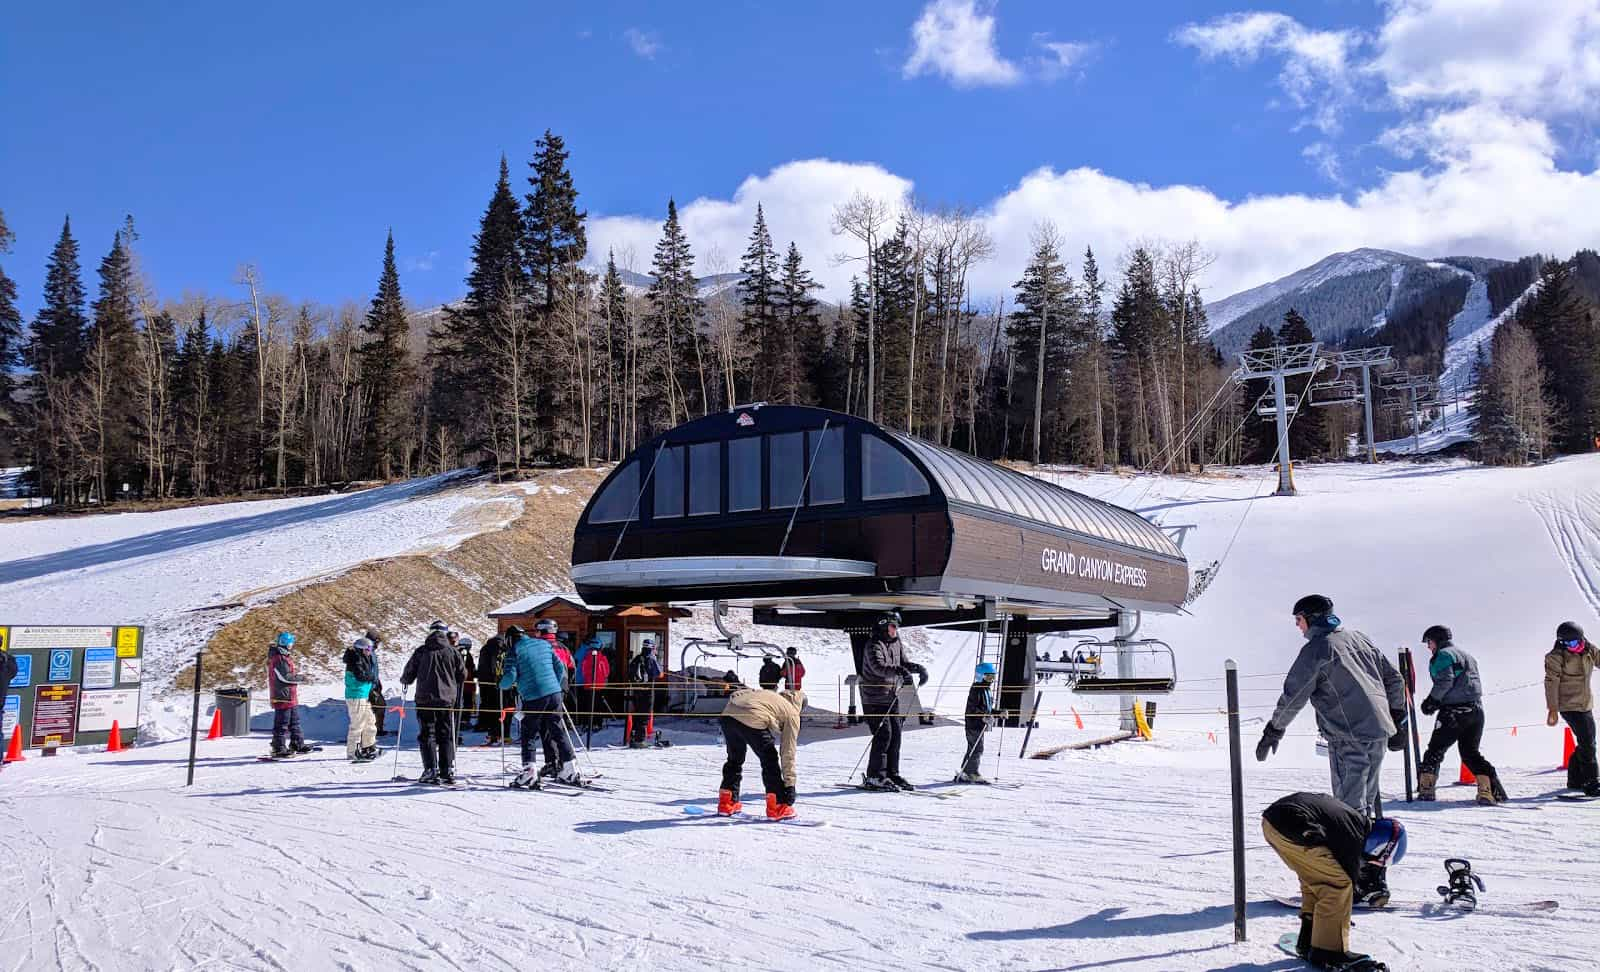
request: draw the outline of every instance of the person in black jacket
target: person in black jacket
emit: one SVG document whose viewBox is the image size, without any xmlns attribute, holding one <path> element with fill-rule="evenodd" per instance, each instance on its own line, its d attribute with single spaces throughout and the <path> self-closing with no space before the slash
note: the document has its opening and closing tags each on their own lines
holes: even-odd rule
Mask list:
<svg viewBox="0 0 1600 972">
<path fill-rule="evenodd" d="M 758 672 L 757 680 L 760 688 L 776 692 L 783 675 L 783 668 L 775 657 L 768 655 L 763 658 L 763 663 Z"/>
<path fill-rule="evenodd" d="M 503 637 L 497 634 L 487 640 L 479 653 L 476 669 L 476 675 L 479 688 L 479 704 L 476 730 L 486 733 L 486 744 L 498 745 L 502 738 L 501 716 L 502 698 L 499 686 L 503 648 Z"/>
<path fill-rule="evenodd" d="M 1370 821 L 1364 814 L 1330 795 L 1301 791 L 1278 799 L 1262 813 L 1262 830 L 1267 841 L 1299 879 L 1301 888 L 1301 926 L 1296 952 L 1316 968 L 1374 972 L 1388 968 L 1365 955 L 1349 952 L 1350 917 L 1358 888 L 1387 886 L 1382 874 L 1388 865 L 1404 857 L 1406 842 L 1404 827 L 1391 817 Z M 1367 897 L 1367 903 L 1380 907 L 1388 902 L 1386 889 L 1382 898 Z"/>
<path fill-rule="evenodd" d="M 976 666 L 974 683 L 969 690 L 964 716 L 964 724 L 967 750 L 960 772 L 955 782 L 984 784 L 988 783 L 979 770 L 984 749 L 983 734 L 993 722 L 993 707 L 992 688 L 997 676 L 997 665 L 992 662 L 983 662 Z"/>
<path fill-rule="evenodd" d="M 859 675 L 864 719 L 872 733 L 867 769 L 863 787 L 870 790 L 883 791 L 915 790 L 915 786 L 900 775 L 899 766 L 902 726 L 905 718 L 899 710 L 899 691 L 915 676 L 925 685 L 928 678 L 926 669 L 905 659 L 899 635 L 900 616 L 896 611 L 879 616 L 874 625 L 873 634 L 862 656 Z"/>
<path fill-rule="evenodd" d="M 454 709 L 461 681 L 465 678 L 461 657 L 449 642 L 445 625 L 435 620 L 425 643 L 416 649 L 407 663 L 401 677 L 402 686 L 416 685 L 415 702 L 419 721 L 418 739 L 424 770 L 419 779 L 420 783 L 450 785 L 456 783 L 453 771 L 455 759 Z"/>
<path fill-rule="evenodd" d="M 380 651 L 384 643 L 375 628 L 368 628 L 364 636 L 371 642 L 374 659 L 374 677 L 373 686 L 368 697 L 374 719 L 376 734 L 380 738 L 390 734 L 385 727 L 387 701 L 381 679 L 381 656 Z"/>
</svg>

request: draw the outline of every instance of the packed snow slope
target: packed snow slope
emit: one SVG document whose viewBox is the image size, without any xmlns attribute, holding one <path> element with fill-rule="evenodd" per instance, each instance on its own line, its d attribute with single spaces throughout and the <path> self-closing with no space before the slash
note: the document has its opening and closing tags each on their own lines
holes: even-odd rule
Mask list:
<svg viewBox="0 0 1600 972">
<path fill-rule="evenodd" d="M 499 749 L 463 750 L 464 788 L 450 793 L 391 780 L 393 755 L 361 767 L 343 760 L 344 707 L 333 684 L 304 692 L 309 734 L 329 748 L 293 763 L 258 763 L 264 735 L 202 744 L 195 787 L 183 787 L 184 743 L 157 744 L 119 755 L 75 753 L 8 766 L 0 776 L 0 812 L 9 821 L 0 859 L 11 893 L 0 913 L 0 968 L 480 969 L 1293 969 L 1272 943 L 1298 921 L 1269 899 L 1296 886 L 1259 835 L 1258 812 L 1279 794 L 1328 786 L 1308 712 L 1268 763 L 1244 762 L 1250 941 L 1232 943 L 1227 758 L 1221 687 L 1223 659 L 1237 659 L 1244 684 L 1245 747 L 1252 747 L 1299 641 L 1288 612 L 1295 598 L 1315 590 L 1333 597 L 1344 620 L 1390 651 L 1444 622 L 1482 664 L 1489 726 L 1483 749 L 1500 767 L 1512 803 L 1479 809 L 1466 790 L 1444 788 L 1441 803 L 1406 805 L 1398 756 L 1385 767 L 1385 800 L 1410 831 L 1410 856 L 1390 871 L 1396 909 L 1357 917 L 1352 944 L 1406 970 L 1591 968 L 1600 900 L 1599 806 L 1556 801 L 1560 733 L 1544 727 L 1540 659 L 1561 619 L 1600 629 L 1600 457 L 1580 457 L 1520 471 L 1448 463 L 1308 466 L 1295 471 L 1299 497 L 1271 497 L 1271 469 L 1226 470 L 1206 477 L 1131 478 L 1048 469 L 1040 474 L 1186 529 L 1185 548 L 1196 567 L 1221 559 L 1216 579 L 1185 616 L 1146 618 L 1142 634 L 1165 638 L 1177 651 L 1180 691 L 1160 701 L 1154 741 L 1021 761 L 1019 731 L 989 732 L 984 771 L 1022 789 L 948 787 L 962 752 L 961 728 L 947 723 L 907 732 L 902 772 L 935 795 L 876 795 L 835 787 L 857 768 L 866 738 L 819 707 L 809 712 L 799 755 L 799 814 L 826 827 L 695 819 L 682 806 L 714 804 L 723 755 L 711 720 L 662 720 L 672 749 L 622 750 L 614 722 L 582 761 L 612 792 L 524 793 L 504 789 Z M 1102 736 L 1115 726 L 1114 705 L 1045 683 L 1041 719 L 1027 750 Z M 959 714 L 975 641 L 969 635 L 933 634 L 914 648 L 934 675 L 921 700 L 948 715 Z M 842 638 L 776 631 L 780 644 L 800 638 L 812 703 L 827 709 L 848 661 Z M 1433 913 L 1444 856 L 1467 855 L 1489 884 L 1475 915 Z M 743 777 L 747 808 L 760 811 L 759 771 L 752 760 Z M 408 711 L 399 773 L 419 772 Z M 1562 903 L 1553 914 L 1521 914 L 1516 905 L 1550 897 Z"/>
</svg>

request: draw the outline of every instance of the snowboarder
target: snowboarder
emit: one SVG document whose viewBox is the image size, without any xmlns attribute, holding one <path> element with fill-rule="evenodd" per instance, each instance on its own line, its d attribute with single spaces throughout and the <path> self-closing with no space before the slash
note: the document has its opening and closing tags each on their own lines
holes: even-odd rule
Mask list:
<svg viewBox="0 0 1600 972">
<path fill-rule="evenodd" d="M 369 695 L 369 701 L 374 720 L 377 736 L 382 737 L 390 735 L 385 726 L 388 705 L 381 679 L 381 650 L 383 641 L 375 629 L 368 627 L 364 636 L 371 642 L 374 660 L 374 680 L 372 689 Z"/>
<path fill-rule="evenodd" d="M 1462 763 L 1475 775 L 1478 789 L 1477 802 L 1489 806 L 1507 798 L 1494 766 L 1479 752 L 1486 718 L 1482 704 L 1482 686 L 1477 663 L 1473 656 L 1453 644 L 1452 631 L 1443 625 L 1432 625 L 1423 634 L 1423 642 L 1432 654 L 1428 669 L 1434 683 L 1419 707 L 1424 715 L 1437 715 L 1435 727 L 1419 766 L 1419 799 L 1430 802 L 1435 800 L 1438 775 L 1444 756 L 1458 741 Z"/>
<path fill-rule="evenodd" d="M 757 680 L 760 688 L 771 691 L 776 691 L 782 679 L 783 669 L 776 658 L 766 654 L 763 658 L 763 663 L 758 672 Z"/>
<path fill-rule="evenodd" d="M 728 757 L 723 767 L 717 814 L 730 817 L 740 812 L 742 805 L 739 800 L 742 771 L 748 750 L 754 750 L 760 762 L 766 797 L 766 815 L 771 821 L 795 817 L 796 747 L 804 701 L 803 693 L 791 690 L 780 693 L 769 689 L 742 689 L 732 692 L 720 720 Z M 774 734 L 779 738 L 775 747 Z"/>
<path fill-rule="evenodd" d="M 291 652 L 296 637 L 291 632 L 280 632 L 269 650 L 269 693 L 274 714 L 274 723 L 271 747 L 271 754 L 275 759 L 312 751 L 304 740 L 298 706 L 298 686 L 304 681 L 297 673 L 297 664 Z"/>
<path fill-rule="evenodd" d="M 655 656 L 655 647 L 653 639 L 647 638 L 643 641 L 641 653 L 630 665 L 629 673 L 631 706 L 633 725 L 632 737 L 629 741 L 630 748 L 644 748 L 648 722 L 655 712 L 655 684 L 660 679 L 662 669 Z"/>
<path fill-rule="evenodd" d="M 541 775 L 553 775 L 562 782 L 580 783 L 574 754 L 562 717 L 562 697 L 568 671 L 555 653 L 554 622 L 542 621 L 538 625 L 551 625 L 548 631 L 536 626 L 537 631 L 550 637 L 530 637 L 516 628 L 508 630 L 507 635 L 516 634 L 505 655 L 500 685 L 503 690 L 516 687 L 520 693 L 522 717 L 520 734 L 522 771 L 513 782 L 513 786 L 530 786 Z M 542 743 L 545 766 L 542 772 L 535 761 L 535 737 Z"/>
<path fill-rule="evenodd" d="M 1295 603 L 1292 616 L 1306 641 L 1285 679 L 1283 692 L 1256 748 L 1256 759 L 1263 762 L 1276 749 L 1288 727 L 1308 700 L 1312 705 L 1320 733 L 1328 742 L 1333 795 L 1371 815 L 1381 816 L 1379 781 L 1384 752 L 1404 749 L 1406 715 L 1403 683 L 1397 670 L 1361 632 L 1344 629 L 1331 600 L 1321 595 L 1308 595 Z"/>
<path fill-rule="evenodd" d="M 956 778 L 957 782 L 982 784 L 988 782 L 981 774 L 979 769 L 984 749 L 983 734 L 993 724 L 993 704 L 991 689 L 997 677 L 997 665 L 991 662 L 983 662 L 976 666 L 974 683 L 969 690 L 964 715 L 966 753 L 960 772 Z"/>
<path fill-rule="evenodd" d="M 797 647 L 791 646 L 786 650 L 786 656 L 783 666 L 783 677 L 785 688 L 795 691 L 802 691 L 802 685 L 806 670 L 804 664 L 799 660 Z"/>
<path fill-rule="evenodd" d="M 928 676 L 925 668 L 905 660 L 899 634 L 900 615 L 890 611 L 876 619 L 872 636 L 863 653 L 860 669 L 860 688 L 864 718 L 872 734 L 864 787 L 873 790 L 912 790 L 916 788 L 900 775 L 899 768 L 903 716 L 899 711 L 899 689 L 916 675 L 924 685 Z"/>
<path fill-rule="evenodd" d="M 460 686 L 456 717 L 457 746 L 462 745 L 462 733 L 467 727 L 468 715 L 476 713 L 478 704 L 478 691 L 475 675 L 476 668 L 472 650 L 475 646 L 473 639 L 468 636 L 459 636 L 455 646 L 461 658 L 464 675 Z"/>
<path fill-rule="evenodd" d="M 501 711 L 503 707 L 501 691 L 499 687 L 504 639 L 499 633 L 487 640 L 478 655 L 476 675 L 479 686 L 479 705 L 476 729 L 486 734 L 486 743 L 492 745 L 499 744 L 503 734 Z"/>
<path fill-rule="evenodd" d="M 1326 794 L 1302 792 L 1279 798 L 1262 813 L 1262 827 L 1265 838 L 1285 864 L 1298 876 L 1300 884 L 1300 930 L 1295 953 L 1318 969 L 1378 972 L 1388 967 L 1366 956 L 1348 951 L 1351 915 L 1358 888 L 1384 887 L 1381 899 L 1368 891 L 1368 903 L 1380 907 L 1387 902 L 1385 868 L 1403 858 L 1406 848 L 1405 828 L 1393 818 L 1370 821 L 1365 814 Z"/>
<path fill-rule="evenodd" d="M 347 735 L 347 756 L 353 762 L 369 762 L 377 758 L 376 728 L 369 700 L 376 677 L 376 666 L 372 643 L 366 636 L 356 639 L 343 655 L 345 698 L 349 720 Z"/>
<path fill-rule="evenodd" d="M 601 646 L 596 643 L 591 645 L 579 664 L 588 718 L 588 725 L 592 728 L 602 727 L 604 723 L 604 714 L 610 708 L 605 694 L 610 674 L 610 662 Z"/>
<path fill-rule="evenodd" d="M 415 703 L 418 716 L 418 743 L 424 767 L 418 782 L 429 784 L 453 785 L 455 756 L 454 710 L 461 680 L 465 677 L 460 656 L 449 641 L 445 624 L 435 620 L 424 643 L 415 650 L 405 666 L 400 680 L 403 687 L 416 683 Z"/>
<path fill-rule="evenodd" d="M 1574 736 L 1576 747 L 1568 763 L 1567 788 L 1583 791 L 1588 797 L 1600 796 L 1600 767 L 1597 763 L 1596 742 L 1596 723 L 1593 713 L 1592 676 L 1600 657 L 1600 649 L 1587 640 L 1582 629 L 1576 623 L 1568 621 L 1558 626 L 1555 644 L 1545 657 L 1545 691 L 1548 709 L 1547 724 L 1553 727 L 1561 719 L 1566 721 Z"/>
</svg>

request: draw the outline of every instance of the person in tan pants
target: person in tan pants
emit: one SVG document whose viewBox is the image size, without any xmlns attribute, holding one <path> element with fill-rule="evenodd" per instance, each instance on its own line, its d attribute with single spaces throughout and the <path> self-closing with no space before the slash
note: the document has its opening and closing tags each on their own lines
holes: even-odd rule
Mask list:
<svg viewBox="0 0 1600 972">
<path fill-rule="evenodd" d="M 1351 914 L 1358 884 L 1373 882 L 1389 862 L 1404 855 L 1404 829 L 1395 820 L 1382 818 L 1370 824 L 1365 815 L 1327 794 L 1300 792 L 1278 799 L 1263 812 L 1262 827 L 1267 842 L 1299 879 L 1301 891 L 1301 928 L 1296 945 L 1297 954 L 1319 969 L 1386 969 L 1385 965 L 1348 949 Z"/>
</svg>

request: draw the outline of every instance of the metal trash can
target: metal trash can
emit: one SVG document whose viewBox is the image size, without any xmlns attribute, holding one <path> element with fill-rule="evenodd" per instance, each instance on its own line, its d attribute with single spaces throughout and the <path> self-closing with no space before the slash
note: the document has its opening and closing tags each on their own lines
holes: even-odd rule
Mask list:
<svg viewBox="0 0 1600 972">
<path fill-rule="evenodd" d="M 215 705 L 217 710 L 221 712 L 221 731 L 224 736 L 248 736 L 250 732 L 250 692 L 247 688 L 222 688 L 215 692 Z"/>
</svg>

